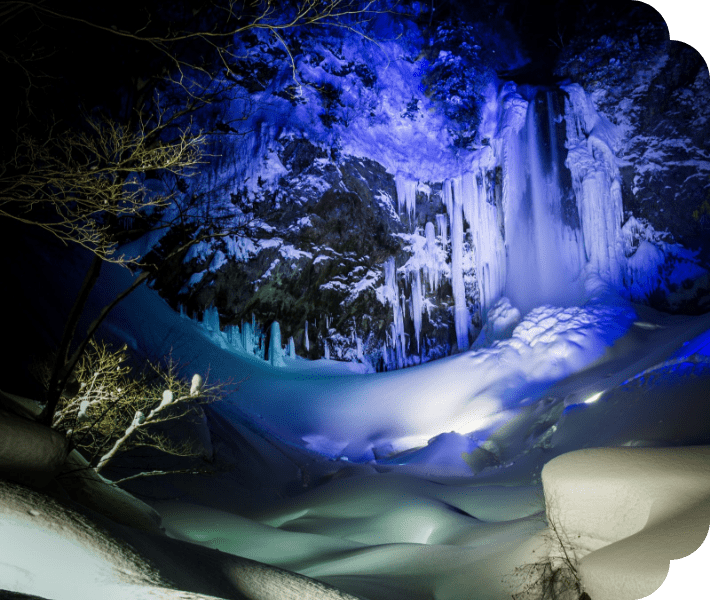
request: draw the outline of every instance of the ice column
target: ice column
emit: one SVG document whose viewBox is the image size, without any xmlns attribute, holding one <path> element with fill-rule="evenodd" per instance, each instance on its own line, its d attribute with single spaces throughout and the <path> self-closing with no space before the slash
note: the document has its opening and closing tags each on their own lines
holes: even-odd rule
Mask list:
<svg viewBox="0 0 710 600">
<path fill-rule="evenodd" d="M 469 328 L 470 318 L 466 304 L 465 289 L 463 274 L 464 270 L 463 209 L 462 200 L 463 195 L 461 178 L 444 181 L 443 190 L 444 202 L 450 217 L 452 246 L 451 259 L 451 275 L 452 291 L 454 299 L 454 321 L 458 350 L 466 350 L 469 346 Z"/>
<path fill-rule="evenodd" d="M 252 354 L 254 353 L 254 337 L 252 327 L 249 322 L 242 323 L 242 345 L 245 351 Z"/>
<path fill-rule="evenodd" d="M 395 351 L 398 368 L 403 368 L 405 360 L 405 350 L 406 346 L 405 339 L 403 315 L 399 297 L 394 258 L 390 257 L 385 263 L 385 293 L 387 301 L 391 303 L 393 310 L 393 317 L 391 341 Z"/>
<path fill-rule="evenodd" d="M 214 333 L 220 333 L 220 325 L 218 309 L 215 307 L 205 308 L 203 315 L 202 323 L 204 328 L 208 331 Z"/>
<path fill-rule="evenodd" d="M 271 323 L 270 331 L 269 354 L 269 360 L 272 366 L 277 367 L 284 367 L 285 365 L 283 358 L 283 349 L 281 343 L 281 334 L 279 322 L 275 321 Z"/>
<path fill-rule="evenodd" d="M 567 125 L 568 166 L 572 174 L 573 183 L 583 233 L 586 258 L 592 268 L 600 274 L 602 278 L 617 286 L 621 285 L 622 273 L 619 257 L 623 256 L 623 242 L 621 231 L 623 212 L 620 177 L 614 151 L 619 135 L 618 128 L 596 111 L 587 95 L 581 86 L 574 84 L 563 88 L 568 94 L 565 109 Z"/>
<path fill-rule="evenodd" d="M 224 332 L 227 338 L 228 343 L 233 349 L 238 350 L 243 350 L 242 340 L 241 333 L 239 327 L 235 325 L 232 325 L 225 328 Z"/>
<path fill-rule="evenodd" d="M 398 208 L 398 212 L 401 212 L 403 204 L 405 207 L 411 223 L 414 221 L 416 210 L 416 192 L 418 183 L 401 175 L 395 175 L 395 181 L 397 194 Z"/>
</svg>

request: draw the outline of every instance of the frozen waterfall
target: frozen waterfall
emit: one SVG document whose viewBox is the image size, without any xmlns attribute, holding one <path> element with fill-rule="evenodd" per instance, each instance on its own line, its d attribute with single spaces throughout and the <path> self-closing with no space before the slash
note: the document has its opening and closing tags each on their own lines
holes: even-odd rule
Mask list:
<svg viewBox="0 0 710 600">
<path fill-rule="evenodd" d="M 411 348 L 421 350 L 422 318 L 428 295 L 438 290 L 442 276 L 451 283 L 452 317 L 457 348 L 466 349 L 477 332 L 473 322 L 485 323 L 488 311 L 504 295 L 523 313 L 542 305 L 570 306 L 585 302 L 585 279 L 592 274 L 618 288 L 622 284 L 624 257 L 622 230 L 623 212 L 619 172 L 616 162 L 617 128 L 598 113 L 582 87 L 573 85 L 556 90 L 521 88 L 505 83 L 497 99 L 498 125 L 495 135 L 476 152 L 464 172 L 442 182 L 440 196 L 445 214 L 435 214 L 435 221 L 416 228 L 416 192 L 426 179 L 423 173 L 417 183 L 413 178 L 395 177 L 400 212 L 405 210 L 418 244 L 412 244 L 412 257 L 401 275 L 408 276 L 410 295 L 406 303 L 400 294 L 407 286 L 391 259 L 384 265 L 386 299 L 393 309 L 393 320 L 388 346 L 393 349 L 398 367 L 406 360 L 406 332 L 411 324 L 417 343 Z M 404 307 L 408 306 L 411 320 L 406 319 Z"/>
<path fill-rule="evenodd" d="M 584 290 L 580 276 L 584 262 L 582 238 L 570 173 L 564 162 L 567 157 L 565 123 L 563 118 L 561 92 L 543 91 L 535 93 L 528 104 L 524 124 L 518 132 L 509 132 L 504 139 L 505 150 L 503 203 L 505 218 L 507 261 L 507 273 L 505 292 L 515 306 L 525 312 L 537 306 L 547 304 L 567 306 L 581 302 Z"/>
</svg>

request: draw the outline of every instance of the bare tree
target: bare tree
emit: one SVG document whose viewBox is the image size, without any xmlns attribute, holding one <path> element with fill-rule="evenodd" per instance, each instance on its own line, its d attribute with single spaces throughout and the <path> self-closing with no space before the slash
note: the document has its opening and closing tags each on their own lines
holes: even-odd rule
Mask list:
<svg viewBox="0 0 710 600">
<path fill-rule="evenodd" d="M 103 320 L 118 302 L 148 279 L 156 266 L 117 253 L 116 224 L 127 217 L 141 218 L 149 229 L 167 228 L 192 217 L 179 202 L 179 193 L 155 195 L 146 188 L 145 179 L 156 173 L 172 176 L 174 181 L 190 175 L 205 159 L 205 134 L 194 127 L 190 118 L 221 99 L 236 84 L 228 79 L 235 56 L 235 41 L 250 31 L 267 31 L 284 47 L 297 81 L 294 60 L 285 36 L 295 29 L 322 26 L 347 28 L 367 37 L 367 22 L 383 10 L 375 0 L 296 0 L 292 2 L 215 0 L 194 12 L 170 3 L 166 6 L 177 13 L 177 22 L 148 11 L 128 20 L 135 25 L 119 27 L 96 16 L 87 17 L 63 5 L 59 10 L 52 1 L 0 0 L 0 27 L 10 28 L 22 18 L 34 25 L 12 52 L 3 50 L 4 41 L 0 41 L 0 59 L 19 66 L 27 82 L 28 94 L 40 72 L 30 67 L 36 37 L 57 24 L 71 24 L 109 40 L 121 40 L 162 58 L 139 74 L 130 75 L 131 83 L 122 89 L 121 117 L 70 117 L 68 127 L 55 119 L 43 137 L 28 134 L 20 127 L 16 147 L 0 166 L 0 216 L 40 227 L 66 243 L 79 244 L 94 256 L 64 327 L 47 389 L 46 406 L 39 420 L 51 424 L 63 393 L 88 345 Z M 78 323 L 105 260 L 141 269 L 131 285 L 100 311 L 85 333 L 77 334 Z M 197 228 L 197 233 L 168 256 L 153 257 L 164 261 L 185 255 L 190 245 L 207 238 L 230 235 L 249 226 L 243 219 L 223 229 L 212 222 Z M 152 219 L 152 215 L 165 211 L 169 204 L 175 209 L 168 220 Z M 40 57 L 54 50 L 38 50 Z"/>
<path fill-rule="evenodd" d="M 49 132 L 47 139 L 39 140 L 28 135 L 21 136 L 14 156 L 10 162 L 0 166 L 0 216 L 40 227 L 65 243 L 78 244 L 105 261 L 123 263 L 136 261 L 116 254 L 115 225 L 119 218 L 135 216 L 168 206 L 170 197 L 150 194 L 143 181 L 145 174 L 154 171 L 163 171 L 184 176 L 204 161 L 201 151 L 205 141 L 204 135 L 192 132 L 186 127 L 173 139 L 166 142 L 157 139 L 163 128 L 159 114 L 157 123 L 151 126 L 141 122 L 133 132 L 111 119 L 89 118 L 83 131 Z"/>
<path fill-rule="evenodd" d="M 584 592 L 577 568 L 579 561 L 575 544 L 557 520 L 558 504 L 556 498 L 545 496 L 545 513 L 540 514 L 548 527 L 541 536 L 545 543 L 538 561 L 520 566 L 507 578 L 509 584 L 516 590 L 512 595 L 513 600 L 589 600 L 589 596 Z"/>
<path fill-rule="evenodd" d="M 53 417 L 52 427 L 65 433 L 73 446 L 86 455 L 93 470 L 98 473 L 119 455 L 135 448 L 146 447 L 171 455 L 183 457 L 199 457 L 203 451 L 197 439 L 177 439 L 164 431 L 165 424 L 203 415 L 202 406 L 220 399 L 224 391 L 224 384 L 207 384 L 200 375 L 195 375 L 190 382 L 180 377 L 178 365 L 170 356 L 161 364 L 149 363 L 149 372 L 136 377 L 127 363 L 129 359 L 126 346 L 116 351 L 104 343 L 92 341 L 75 369 L 77 388 L 74 397 L 62 396 Z M 121 483 L 130 479 L 173 472 L 164 470 L 148 470 L 114 482 Z M 51 373 L 51 365 L 46 364 L 39 374 L 47 386 Z"/>
<path fill-rule="evenodd" d="M 60 397 L 90 338 L 113 306 L 145 280 L 151 271 L 145 270 L 135 278 L 133 284 L 99 314 L 76 348 L 72 348 L 78 323 L 91 290 L 98 279 L 104 261 L 138 266 L 137 258 L 118 255 L 116 240 L 117 223 L 120 218 L 139 216 L 166 208 L 175 198 L 170 195 L 154 195 L 145 185 L 145 176 L 154 171 L 189 177 L 203 160 L 204 136 L 186 126 L 176 132 L 167 128 L 174 125 L 159 112 L 151 122 L 139 121 L 139 126 L 132 130 L 108 118 L 89 118 L 82 130 L 51 131 L 44 140 L 22 135 L 12 160 L 0 167 L 0 216 L 43 228 L 63 242 L 77 244 L 94 254 L 75 303 L 66 321 L 47 391 L 47 406 L 40 420 L 49 424 Z"/>
</svg>

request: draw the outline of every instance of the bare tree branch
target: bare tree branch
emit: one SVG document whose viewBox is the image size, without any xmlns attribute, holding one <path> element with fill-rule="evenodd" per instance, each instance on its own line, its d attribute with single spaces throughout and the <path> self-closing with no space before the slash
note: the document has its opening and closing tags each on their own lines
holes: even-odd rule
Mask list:
<svg viewBox="0 0 710 600">
<path fill-rule="evenodd" d="M 205 384 L 198 375 L 189 382 L 180 377 L 178 364 L 169 356 L 163 364 L 150 364 L 152 375 L 135 378 L 127 364 L 128 359 L 127 348 L 112 350 L 108 345 L 92 341 L 76 368 L 76 376 L 80 385 L 78 394 L 72 398 L 62 397 L 54 415 L 52 427 L 66 433 L 76 448 L 94 457 L 90 462 L 94 471 L 98 473 L 120 454 L 132 449 L 146 447 L 174 456 L 195 457 L 201 454 L 199 445 L 192 438 L 176 438 L 155 427 L 171 421 L 184 421 L 190 414 L 201 415 L 201 405 L 219 400 L 225 388 L 225 384 Z"/>
</svg>

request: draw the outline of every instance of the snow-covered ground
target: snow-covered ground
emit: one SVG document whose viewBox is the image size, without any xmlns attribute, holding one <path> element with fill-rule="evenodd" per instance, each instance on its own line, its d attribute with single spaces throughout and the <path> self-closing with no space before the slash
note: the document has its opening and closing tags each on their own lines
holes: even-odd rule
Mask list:
<svg viewBox="0 0 710 600">
<path fill-rule="evenodd" d="M 128 343 L 137 353 L 167 353 L 188 364 L 189 373 L 209 373 L 209 379 L 241 382 L 224 402 L 211 406 L 209 414 L 217 456 L 234 467 L 211 478 L 174 476 L 131 488 L 150 497 L 170 538 L 138 532 L 91 515 L 78 515 L 46 498 L 11 485 L 2 488 L 1 587 L 50 598 L 197 597 L 173 589 L 226 598 L 287 598 L 284 588 L 301 598 L 337 597 L 332 589 L 244 559 L 299 573 L 368 600 L 507 598 L 525 583 L 526 565 L 538 563 L 551 549 L 544 518 L 542 467 L 556 457 L 583 448 L 615 447 L 610 456 L 633 456 L 634 448 L 709 444 L 710 317 L 672 317 L 607 296 L 578 308 L 540 307 L 523 316 L 511 332 L 508 311 L 500 309 L 501 328 L 491 327 L 490 336 L 511 335 L 481 348 L 415 368 L 380 374 L 355 373 L 348 364 L 322 360 L 313 363 L 284 356 L 286 366 L 278 369 L 252 355 L 221 348 L 203 326 L 177 314 L 150 289 L 140 288 L 114 311 L 104 326 L 105 335 Z M 708 500 L 707 473 L 690 469 L 696 521 L 672 511 L 658 512 L 657 526 L 633 552 L 662 548 L 667 541 L 652 537 L 696 525 L 690 546 L 699 544 L 697 513 L 703 521 Z M 585 484 L 598 495 L 593 506 L 602 520 L 617 513 L 604 506 L 618 497 L 605 469 L 591 470 Z M 107 266 L 92 304 L 95 309 L 129 282 L 128 271 Z M 670 469 L 653 475 L 655 481 L 626 505 L 644 532 L 644 501 L 663 490 Z M 558 482 L 577 472 L 563 464 Z M 574 522 L 591 536 L 584 514 Z M 58 267 L 51 277 L 72 279 Z M 258 591 L 265 580 L 272 591 Z M 580 558 L 591 548 L 577 547 Z"/>
</svg>

